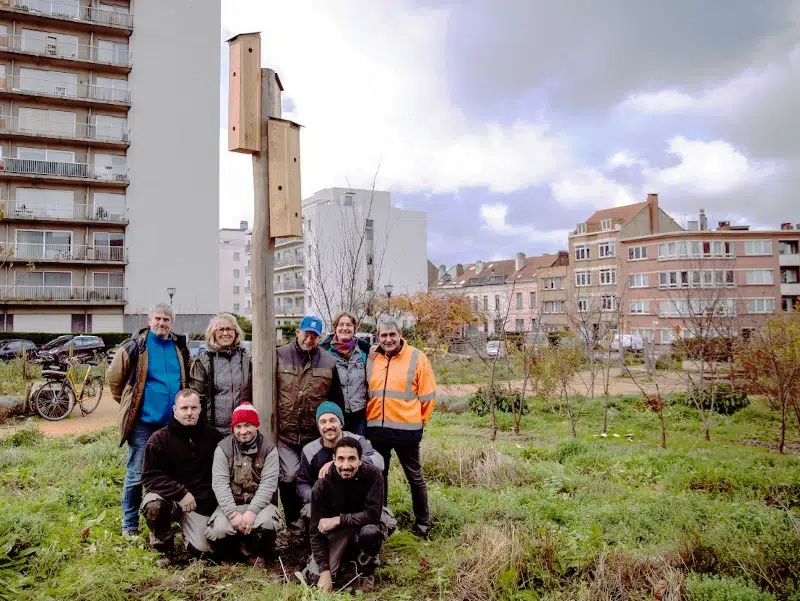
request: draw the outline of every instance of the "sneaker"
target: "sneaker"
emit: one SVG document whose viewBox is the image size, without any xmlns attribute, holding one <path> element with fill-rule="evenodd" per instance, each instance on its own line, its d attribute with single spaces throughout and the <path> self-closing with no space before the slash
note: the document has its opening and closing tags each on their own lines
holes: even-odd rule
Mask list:
<svg viewBox="0 0 800 601">
<path fill-rule="evenodd" d="M 139 531 L 135 529 L 123 529 L 121 535 L 124 539 L 133 540 L 138 539 L 139 535 Z"/>
<path fill-rule="evenodd" d="M 358 582 L 356 589 L 359 592 L 364 593 L 368 593 L 372 592 L 375 584 L 375 580 L 374 576 L 360 576 Z"/>
<path fill-rule="evenodd" d="M 166 556 L 163 556 L 158 559 L 157 559 L 155 563 L 158 568 L 166 568 L 170 566 L 171 562 L 170 558 Z"/>
<path fill-rule="evenodd" d="M 430 531 L 430 526 L 417 523 L 415 523 L 411 529 L 412 534 L 422 539 L 428 539 Z"/>
</svg>

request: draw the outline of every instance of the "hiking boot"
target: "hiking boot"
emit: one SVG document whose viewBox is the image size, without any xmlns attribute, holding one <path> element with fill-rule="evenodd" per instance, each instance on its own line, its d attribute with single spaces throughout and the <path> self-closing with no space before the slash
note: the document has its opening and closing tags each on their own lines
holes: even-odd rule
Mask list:
<svg viewBox="0 0 800 601">
<path fill-rule="evenodd" d="M 139 538 L 139 531 L 136 529 L 123 529 L 121 535 L 124 538 L 128 540 L 135 540 Z"/>
<path fill-rule="evenodd" d="M 158 568 L 166 568 L 170 566 L 171 564 L 171 560 L 168 556 L 163 556 L 158 559 L 157 559 L 155 563 Z"/>
<path fill-rule="evenodd" d="M 412 534 L 422 539 L 428 539 L 430 531 L 430 526 L 418 523 L 415 523 L 411 529 Z"/>
<path fill-rule="evenodd" d="M 375 577 L 371 575 L 369 576 L 360 576 L 358 582 L 356 589 L 358 592 L 365 593 L 370 593 L 374 589 L 375 581 Z"/>
</svg>

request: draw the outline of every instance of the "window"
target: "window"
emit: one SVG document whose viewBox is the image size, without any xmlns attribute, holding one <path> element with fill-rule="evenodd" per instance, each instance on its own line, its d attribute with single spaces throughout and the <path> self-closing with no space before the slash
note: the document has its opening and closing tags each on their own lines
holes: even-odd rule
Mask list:
<svg viewBox="0 0 800 601">
<path fill-rule="evenodd" d="M 235 295 L 239 295 L 240 293 L 240 287 L 238 286 L 233 286 L 233 294 Z"/>
<path fill-rule="evenodd" d="M 612 285 L 616 284 L 616 268 L 612 268 L 608 269 L 600 269 L 600 285 Z"/>
<path fill-rule="evenodd" d="M 629 260 L 632 261 L 639 260 L 643 260 L 647 259 L 647 246 L 636 246 L 634 247 L 629 247 Z"/>
<path fill-rule="evenodd" d="M 578 223 L 576 229 L 576 233 L 581 234 L 586 232 L 586 223 Z"/>
<path fill-rule="evenodd" d="M 116 180 L 125 179 L 127 175 L 127 160 L 125 155 L 105 154 L 94 154 L 94 161 L 95 176 L 97 179 L 110 180 Z"/>
<path fill-rule="evenodd" d="M 30 217 L 54 217 L 71 218 L 75 217 L 74 208 L 74 190 L 52 190 L 36 188 L 16 188 L 16 203 L 10 210 L 14 215 Z"/>
<path fill-rule="evenodd" d="M 797 241 L 779 241 L 779 254 L 784 255 L 794 255 L 800 253 L 800 243 Z"/>
<path fill-rule="evenodd" d="M 93 275 L 93 283 L 94 291 L 109 298 L 113 298 L 117 296 L 121 297 L 124 286 L 124 275 L 120 272 L 95 272 Z"/>
<path fill-rule="evenodd" d="M 612 311 L 616 310 L 616 296 L 612 295 L 602 295 L 601 298 L 601 311 Z"/>
<path fill-rule="evenodd" d="M 781 274 L 781 283 L 785 283 L 789 284 L 798 283 L 798 269 L 785 268 L 787 269 L 781 269 L 780 276 Z"/>
<path fill-rule="evenodd" d="M 45 161 L 67 163 L 75 163 L 75 153 L 70 151 L 56 150 L 50 149 L 17 147 L 17 158 L 22 160 Z M 76 172 L 67 171 L 63 173 L 57 173 L 60 175 L 82 175 Z"/>
<path fill-rule="evenodd" d="M 240 277 L 240 270 L 238 269 L 233 269 L 233 278 L 235 279 L 239 279 Z"/>
<path fill-rule="evenodd" d="M 15 273 L 15 285 L 18 292 L 23 295 L 28 296 L 45 296 L 49 298 L 57 300 L 62 299 L 66 300 L 70 298 L 72 279 L 72 272 L 44 271 L 34 271 L 22 270 Z"/>
<path fill-rule="evenodd" d="M 240 303 L 235 303 L 234 302 L 233 307 L 234 312 L 239 312 L 240 310 Z"/>
<path fill-rule="evenodd" d="M 523 307 L 523 297 L 522 293 L 516 293 L 516 309 L 522 309 Z"/>
<path fill-rule="evenodd" d="M 523 332 L 524 330 L 524 320 L 522 319 L 516 319 L 515 322 L 515 331 L 518 332 Z"/>
<path fill-rule="evenodd" d="M 745 273 L 746 284 L 751 285 L 773 285 L 773 270 L 746 270 Z"/>
<path fill-rule="evenodd" d="M 344 206 L 347 207 L 352 207 L 354 203 L 354 195 L 352 194 L 345 194 L 344 199 Z"/>
<path fill-rule="evenodd" d="M 744 244 L 745 248 L 745 256 L 762 255 L 772 255 L 772 240 L 746 240 Z"/>
<path fill-rule="evenodd" d="M 598 244 L 598 254 L 600 258 L 611 258 L 616 256 L 616 244 L 613 240 L 608 242 Z"/>
<path fill-rule="evenodd" d="M 241 257 L 239 252 L 234 252 L 233 255 L 233 260 L 238 262 L 239 261 L 241 260 Z"/>
<path fill-rule="evenodd" d="M 659 329 L 660 337 L 660 344 L 672 344 L 674 340 L 675 336 L 674 330 L 670 329 Z"/>
<path fill-rule="evenodd" d="M 601 221 L 601 230 L 607 231 L 612 229 L 612 220 L 610 219 L 604 219 L 602 220 Z"/>
<path fill-rule="evenodd" d="M 21 259 L 57 259 L 63 257 L 69 257 L 72 251 L 72 231 L 50 231 L 16 230 L 16 244 L 14 256 Z"/>
<path fill-rule="evenodd" d="M 479 284 L 481 279 L 478 277 L 471 277 L 473 278 L 469 278 L 468 282 L 470 285 L 474 285 Z"/>
<path fill-rule="evenodd" d="M 529 295 L 529 305 L 531 309 L 535 308 L 536 306 L 536 293 L 534 292 L 530 292 Z"/>
<path fill-rule="evenodd" d="M 587 245 L 575 246 L 575 260 L 590 260 L 590 247 Z"/>
<path fill-rule="evenodd" d="M 591 299 L 588 297 L 579 297 L 577 300 L 576 307 L 578 312 L 586 312 L 590 310 L 591 304 Z"/>
<path fill-rule="evenodd" d="M 591 271 L 575 271 L 576 282 L 576 286 L 578 287 L 591 286 Z"/>
<path fill-rule="evenodd" d="M 94 209 L 93 213 L 96 219 L 115 220 L 124 220 L 126 217 L 126 198 L 125 194 L 93 192 L 94 205 Z"/>
<path fill-rule="evenodd" d="M 494 275 L 490 276 L 489 281 L 491 283 L 503 283 L 505 279 L 503 275 Z"/>
<path fill-rule="evenodd" d="M 500 297 L 499 295 L 495 295 L 494 300 L 494 305 L 495 311 L 499 311 L 500 309 Z"/>
<path fill-rule="evenodd" d="M 543 312 L 549 314 L 564 313 L 564 301 L 544 301 L 544 307 Z"/>
<path fill-rule="evenodd" d="M 629 288 L 647 288 L 649 284 L 648 283 L 648 273 L 635 273 L 629 275 Z"/>
<path fill-rule="evenodd" d="M 126 139 L 127 133 L 127 120 L 122 117 L 103 115 L 96 115 L 91 118 L 90 135 L 99 140 L 106 140 L 121 141 Z"/>
<path fill-rule="evenodd" d="M 483 309 L 484 311 L 488 311 L 488 296 L 483 296 Z"/>
<path fill-rule="evenodd" d="M 22 29 L 22 49 L 26 51 L 34 52 L 56 56 L 73 57 L 77 57 L 78 45 L 78 36 L 47 32 L 29 29 Z"/>
<path fill-rule="evenodd" d="M 97 61 L 115 64 L 128 64 L 128 43 L 105 40 L 98 40 L 97 45 Z"/>
<path fill-rule="evenodd" d="M 773 313 L 775 309 L 775 298 L 759 298 L 757 299 L 747 299 L 747 305 L 748 313 Z"/>
<path fill-rule="evenodd" d="M 120 261 L 124 260 L 124 234 L 118 233 L 99 232 L 94 234 L 93 239 L 95 258 L 102 260 Z"/>
<path fill-rule="evenodd" d="M 56 110 L 48 110 L 24 107 L 20 107 L 18 121 L 20 131 L 28 132 L 47 133 L 58 134 L 68 136 L 76 136 L 76 113 L 72 112 Z"/>
<path fill-rule="evenodd" d="M 563 278 L 545 278 L 543 281 L 543 289 L 563 289 Z"/>
<path fill-rule="evenodd" d="M 632 328 L 630 331 L 631 335 L 635 336 L 639 336 L 643 339 L 650 342 L 654 341 L 654 330 L 650 328 Z"/>
<path fill-rule="evenodd" d="M 534 333 L 537 329 L 537 320 L 534 318 L 535 319 L 531 319 L 531 331 L 534 331 Z"/>
<path fill-rule="evenodd" d="M 127 80 L 123 79 L 105 77 L 97 76 L 95 81 L 97 85 L 89 87 L 90 95 L 92 99 L 122 102 L 130 102 L 130 92 Z"/>
<path fill-rule="evenodd" d="M 24 90 L 36 92 L 56 96 L 68 96 L 73 97 L 77 96 L 77 83 L 78 77 L 76 73 L 61 72 L 28 68 L 20 68 L 19 73 L 19 87 Z"/>
<path fill-rule="evenodd" d="M 650 310 L 650 305 L 649 301 L 645 300 L 640 300 L 636 301 L 630 301 L 630 314 L 649 314 Z"/>
</svg>

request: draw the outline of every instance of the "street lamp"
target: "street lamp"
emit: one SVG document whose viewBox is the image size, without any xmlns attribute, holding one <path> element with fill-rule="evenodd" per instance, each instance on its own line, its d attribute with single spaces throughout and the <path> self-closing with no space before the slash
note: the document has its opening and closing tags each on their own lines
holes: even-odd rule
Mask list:
<svg viewBox="0 0 800 601">
<path fill-rule="evenodd" d="M 176 288 L 172 287 L 168 287 L 167 290 L 170 300 L 170 307 L 172 307 L 173 303 L 173 298 L 176 292 Z"/>
<path fill-rule="evenodd" d="M 384 287 L 388 300 L 388 307 L 387 312 L 391 314 L 391 297 L 393 290 L 393 285 L 391 284 L 386 284 Z"/>
</svg>

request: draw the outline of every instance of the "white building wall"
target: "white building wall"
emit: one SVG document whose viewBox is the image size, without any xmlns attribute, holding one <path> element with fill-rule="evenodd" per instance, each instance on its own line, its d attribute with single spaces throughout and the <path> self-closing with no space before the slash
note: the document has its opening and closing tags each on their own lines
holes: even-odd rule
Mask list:
<svg viewBox="0 0 800 601">
<path fill-rule="evenodd" d="M 196 320 L 187 315 L 182 324 L 198 323 L 204 327 L 209 315 L 217 312 L 219 304 L 218 248 L 219 144 L 220 95 L 219 91 L 221 3 L 200 3 L 183 0 L 139 0 L 132 5 L 135 16 L 132 40 L 134 66 L 129 79 L 132 92 L 132 107 L 129 114 L 131 138 L 128 160 L 131 183 L 127 192 L 130 223 L 126 233 L 131 262 L 125 271 L 129 300 L 126 309 L 126 325 L 132 325 L 132 316 L 158 302 L 168 301 L 167 287 L 176 287 L 174 306 L 177 314 L 199 314 Z"/>
<path fill-rule="evenodd" d="M 246 274 L 247 266 L 250 256 L 246 252 L 246 245 L 250 236 L 245 225 L 244 229 L 239 230 L 221 229 L 219 233 L 219 310 L 243 314 L 246 304 L 245 289 L 250 276 Z M 238 277 L 235 276 L 238 269 Z M 235 293 L 238 286 L 238 294 Z"/>
<path fill-rule="evenodd" d="M 111 332 L 121 332 L 126 331 L 123 327 L 123 314 L 102 314 L 94 313 L 92 316 L 92 332 L 104 333 Z"/>
<path fill-rule="evenodd" d="M 14 331 L 19 332 L 35 332 L 64 333 L 71 333 L 71 314 L 54 314 L 18 313 L 14 315 Z M 117 330 L 103 330 L 106 331 L 119 331 Z"/>
</svg>

